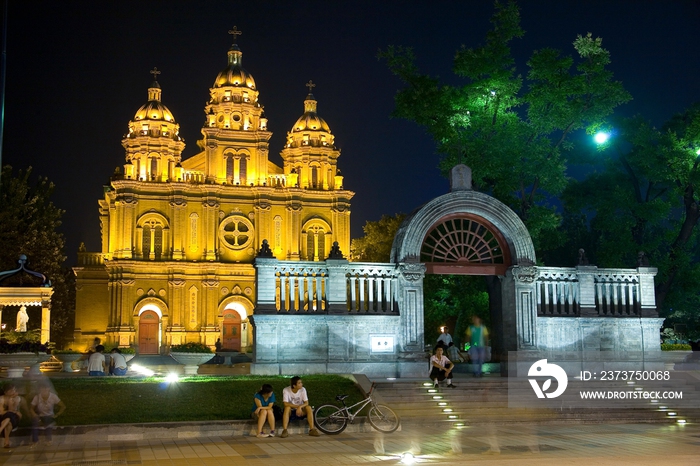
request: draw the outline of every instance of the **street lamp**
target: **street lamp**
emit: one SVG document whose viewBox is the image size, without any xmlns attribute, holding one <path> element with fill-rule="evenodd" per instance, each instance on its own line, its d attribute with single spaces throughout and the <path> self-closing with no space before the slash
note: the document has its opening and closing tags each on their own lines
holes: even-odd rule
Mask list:
<svg viewBox="0 0 700 466">
<path fill-rule="evenodd" d="M 607 132 L 599 131 L 601 132 L 597 132 L 594 136 L 594 141 L 598 144 L 603 144 L 609 140 L 610 134 Z"/>
</svg>

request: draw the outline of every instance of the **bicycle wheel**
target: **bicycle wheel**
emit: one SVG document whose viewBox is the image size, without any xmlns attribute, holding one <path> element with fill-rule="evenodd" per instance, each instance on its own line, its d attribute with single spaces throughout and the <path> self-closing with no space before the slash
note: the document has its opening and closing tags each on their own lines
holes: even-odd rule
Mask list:
<svg viewBox="0 0 700 466">
<path fill-rule="evenodd" d="M 316 409 L 314 415 L 314 422 L 317 428 L 322 432 L 329 435 L 333 435 L 341 433 L 346 428 L 348 420 L 344 412 L 344 410 L 334 405 L 323 405 Z"/>
<path fill-rule="evenodd" d="M 391 433 L 397 430 L 400 424 L 399 416 L 390 408 L 384 405 L 375 405 L 369 410 L 368 417 L 369 423 L 378 431 L 386 433 Z"/>
</svg>

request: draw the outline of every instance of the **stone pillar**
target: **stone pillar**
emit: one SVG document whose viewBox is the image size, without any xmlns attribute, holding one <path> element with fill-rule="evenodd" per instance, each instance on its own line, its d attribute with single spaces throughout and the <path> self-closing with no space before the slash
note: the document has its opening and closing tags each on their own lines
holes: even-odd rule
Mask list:
<svg viewBox="0 0 700 466">
<path fill-rule="evenodd" d="M 398 293 L 400 316 L 400 330 L 401 340 L 399 344 L 400 352 L 408 354 L 420 354 L 423 358 L 424 346 L 424 308 L 423 281 L 426 269 L 424 264 L 416 262 L 399 263 Z"/>
<path fill-rule="evenodd" d="M 295 203 L 291 203 L 286 208 L 290 217 L 289 228 L 287 231 L 290 235 L 289 244 L 289 255 L 288 259 L 293 260 L 300 260 L 300 245 L 301 223 L 301 212 L 302 208 L 301 204 Z"/>
<path fill-rule="evenodd" d="M 598 266 L 578 266 L 576 267 L 579 286 L 579 293 L 580 317 L 597 317 L 598 313 L 596 306 L 595 297 L 596 293 L 595 286 L 595 280 L 594 276 L 598 270 Z"/>
<path fill-rule="evenodd" d="M 503 315 L 504 351 L 523 350 L 533 350 L 537 348 L 536 322 L 537 316 L 535 285 L 538 274 L 537 267 L 530 265 L 518 266 L 509 268 L 502 283 Z"/>
<path fill-rule="evenodd" d="M 173 260 L 181 260 L 185 259 L 185 241 L 186 233 L 190 226 L 188 219 L 185 216 L 187 203 L 183 198 L 173 199 L 170 204 L 172 208 L 174 222 L 171 225 L 173 231 L 172 240 Z"/>
<path fill-rule="evenodd" d="M 256 269 L 256 282 L 255 286 L 256 294 L 255 314 L 273 314 L 277 313 L 276 298 L 276 282 L 275 269 L 279 261 L 274 258 L 267 258 L 257 257 L 254 262 L 254 266 Z"/>
<path fill-rule="evenodd" d="M 328 314 L 348 314 L 347 299 L 347 283 L 346 272 L 349 262 L 345 259 L 329 259 L 325 261 L 328 272 L 328 277 L 326 295 L 328 306 Z"/>
<path fill-rule="evenodd" d="M 216 260 L 216 241 L 218 234 L 218 217 L 219 203 L 214 199 L 210 199 L 203 202 L 204 212 L 203 226 L 205 238 L 205 244 L 204 259 L 210 261 Z"/>
<path fill-rule="evenodd" d="M 658 317 L 658 312 L 655 300 L 655 293 L 654 278 L 658 271 L 658 269 L 653 267 L 638 267 L 637 271 L 639 275 L 640 285 L 640 317 Z"/>
<path fill-rule="evenodd" d="M 121 257 L 125 259 L 130 259 L 133 257 L 134 237 L 135 221 L 136 223 L 135 212 L 138 202 L 138 200 L 132 197 L 122 199 L 122 219 L 123 227 L 122 238 L 120 239 Z"/>
<path fill-rule="evenodd" d="M 41 304 L 42 308 L 41 327 L 41 343 L 44 343 L 50 341 L 50 301 L 42 300 Z"/>
<path fill-rule="evenodd" d="M 219 328 L 217 325 L 219 280 L 210 278 L 202 281 L 204 289 L 205 320 L 202 324 L 201 328 L 202 336 L 202 342 L 213 349 L 217 338 L 219 337 Z"/>
</svg>

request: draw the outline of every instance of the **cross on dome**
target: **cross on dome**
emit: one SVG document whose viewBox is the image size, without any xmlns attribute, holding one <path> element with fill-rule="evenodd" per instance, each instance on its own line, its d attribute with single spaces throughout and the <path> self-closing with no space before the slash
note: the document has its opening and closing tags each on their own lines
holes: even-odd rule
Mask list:
<svg viewBox="0 0 700 466">
<path fill-rule="evenodd" d="M 234 26 L 233 29 L 228 31 L 228 35 L 229 34 L 233 36 L 233 43 L 236 44 L 237 40 L 237 36 L 243 35 L 241 34 L 243 33 L 239 30 L 238 30 L 236 26 Z"/>
<path fill-rule="evenodd" d="M 311 93 L 313 88 L 316 87 L 316 84 L 313 83 L 312 80 L 309 80 L 309 81 L 305 86 L 309 88 L 309 93 Z"/>
<path fill-rule="evenodd" d="M 162 73 L 156 68 L 158 67 L 154 67 L 154 69 L 150 71 L 150 75 L 151 73 L 154 77 L 154 80 L 157 81 L 157 76 Z"/>
</svg>

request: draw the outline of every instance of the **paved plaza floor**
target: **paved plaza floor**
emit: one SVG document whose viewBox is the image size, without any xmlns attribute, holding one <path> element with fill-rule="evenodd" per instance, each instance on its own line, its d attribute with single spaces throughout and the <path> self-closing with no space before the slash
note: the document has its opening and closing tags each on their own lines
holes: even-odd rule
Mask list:
<svg viewBox="0 0 700 466">
<path fill-rule="evenodd" d="M 69 435 L 56 437 L 52 445 L 40 445 L 34 448 L 27 445 L 14 445 L 11 449 L 0 452 L 0 465 L 104 466 L 117 465 L 173 466 L 180 465 L 255 465 L 266 466 L 374 464 L 401 464 L 401 454 L 411 451 L 415 456 L 415 464 L 436 465 L 484 464 L 489 465 L 646 465 L 672 464 L 676 466 L 700 464 L 700 425 L 603 425 L 550 425 L 484 426 L 428 432 L 418 426 L 410 425 L 393 434 L 357 433 L 347 432 L 334 436 L 310 437 L 306 435 L 293 435 L 287 438 L 259 438 L 246 436 L 128 441 L 83 441 Z"/>
</svg>

